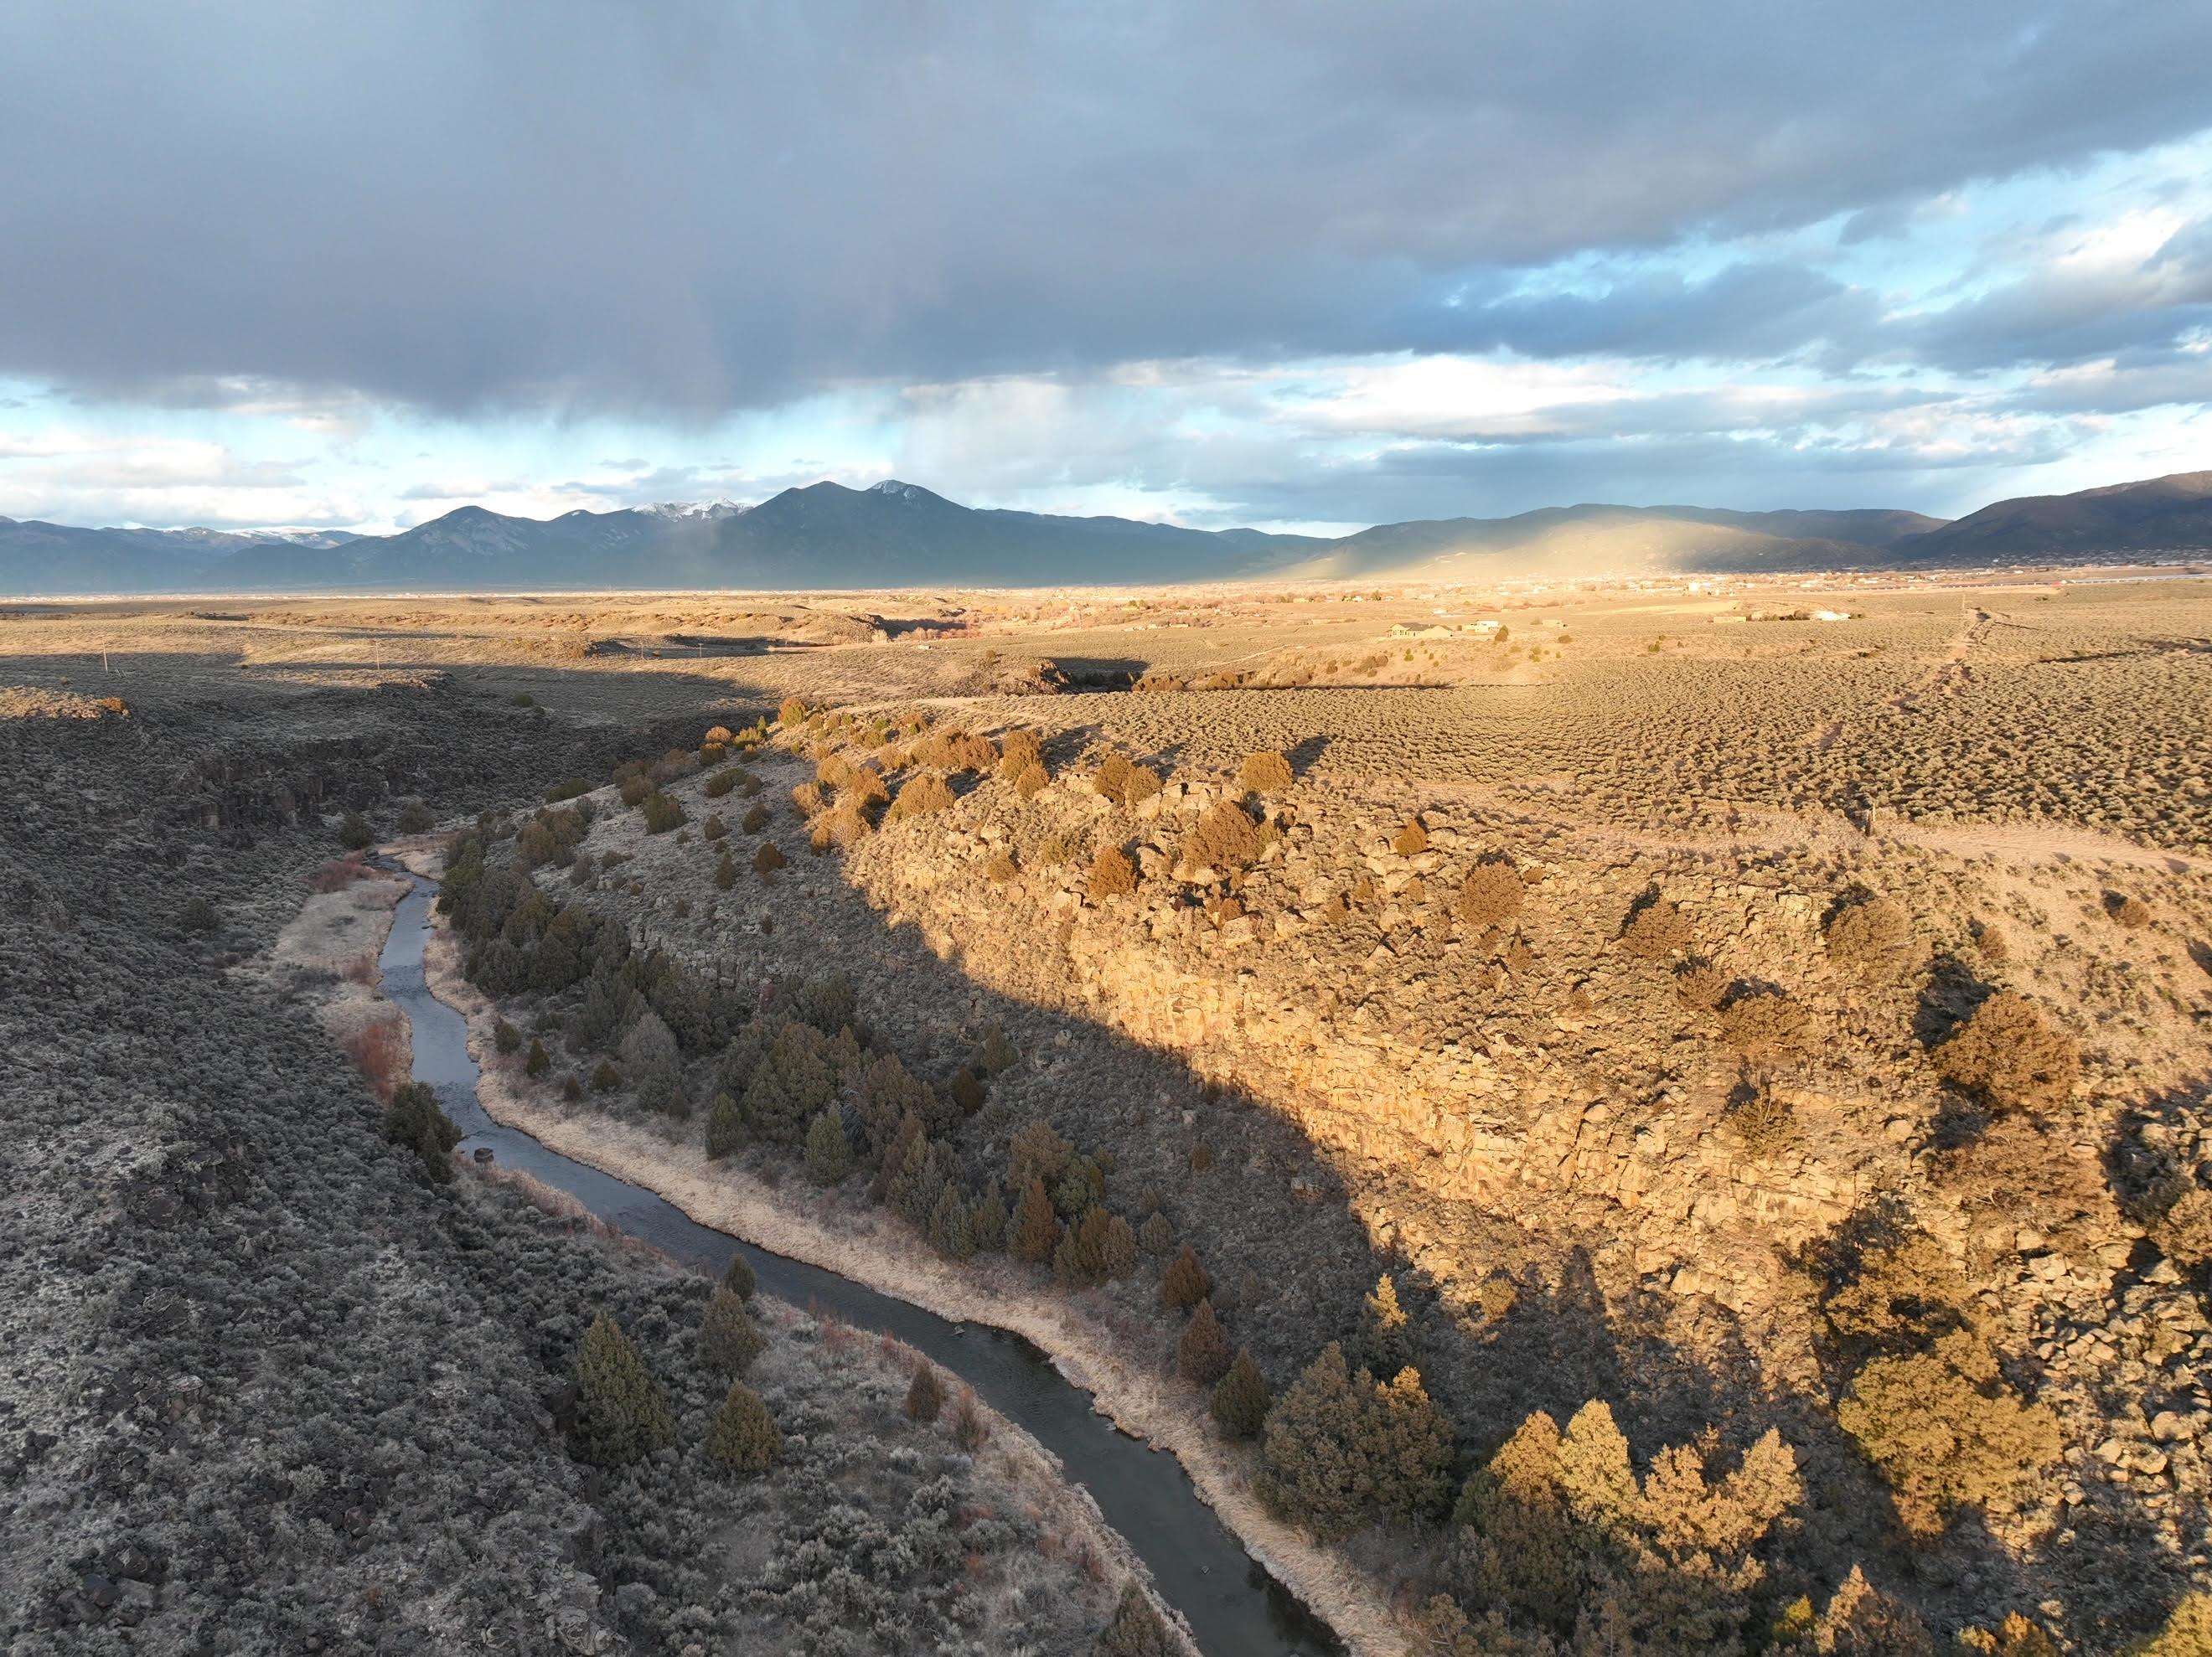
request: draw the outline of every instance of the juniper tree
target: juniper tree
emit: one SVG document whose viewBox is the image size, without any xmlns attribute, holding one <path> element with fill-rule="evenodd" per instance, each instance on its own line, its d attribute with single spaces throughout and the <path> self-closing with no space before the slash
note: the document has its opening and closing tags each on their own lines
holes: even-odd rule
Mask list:
<svg viewBox="0 0 2212 1657">
<path fill-rule="evenodd" d="M 1212 1282 L 1190 1244 L 1186 1242 L 1163 1273 L 1160 1290 L 1161 1303 L 1172 1309 L 1185 1310 L 1207 1297 L 1212 1291 Z"/>
<path fill-rule="evenodd" d="M 925 1359 L 916 1362 L 903 1405 L 904 1411 L 908 1417 L 919 1423 L 928 1423 L 937 1421 L 944 1401 L 944 1385 L 933 1366 Z"/>
<path fill-rule="evenodd" d="M 757 1291 L 757 1282 L 755 1272 L 741 1249 L 733 1253 L 720 1280 L 720 1288 L 737 1296 L 740 1301 L 750 1302 Z"/>
<path fill-rule="evenodd" d="M 1224 1378 L 1233 1361 L 1227 1338 L 1214 1314 L 1210 1298 L 1200 1301 L 1188 1320 L 1177 1344 L 1177 1371 L 1187 1382 L 1209 1388 Z"/>
<path fill-rule="evenodd" d="M 673 1442 L 674 1423 L 665 1393 L 647 1368 L 636 1349 L 606 1313 L 599 1313 L 580 1346 L 576 1373 L 579 1391 L 577 1446 L 581 1459 L 608 1468 L 624 1466 Z"/>
<path fill-rule="evenodd" d="M 717 1288 L 703 1312 L 699 1335 L 701 1359 L 717 1373 L 732 1378 L 744 1374 L 765 1349 L 768 1343 L 747 1311 L 744 1299 L 728 1290 Z"/>
<path fill-rule="evenodd" d="M 957 1184 L 948 1181 L 944 1184 L 929 1219 L 927 1231 L 932 1244 L 940 1253 L 955 1261 L 967 1260 L 977 1251 L 969 1224 L 968 1207 Z"/>
<path fill-rule="evenodd" d="M 1040 1177 L 1030 1178 L 1009 1227 L 1007 1250 L 1018 1259 L 1041 1265 L 1052 1259 L 1061 1239 L 1061 1225 Z"/>
<path fill-rule="evenodd" d="M 1152 1603 L 1133 1580 L 1124 1588 L 1112 1618 L 1100 1634 L 1093 1648 L 1095 1657 L 1171 1657 L 1179 1649 Z"/>
<path fill-rule="evenodd" d="M 1234 1439 L 1250 1439 L 1261 1431 L 1272 1399 L 1267 1383 L 1247 1349 L 1239 1349 L 1228 1370 L 1213 1389 L 1210 1404 L 1211 1414 L 1225 1435 Z"/>
<path fill-rule="evenodd" d="M 839 1184 L 849 1174 L 853 1165 L 852 1147 L 838 1113 L 834 1108 L 825 1108 L 811 1120 L 807 1132 L 805 1157 L 807 1172 L 815 1183 L 826 1187 Z"/>
<path fill-rule="evenodd" d="M 733 1381 L 709 1428 L 705 1447 L 708 1459 L 725 1470 L 739 1474 L 765 1473 L 781 1460 L 783 1437 L 763 1399 L 741 1381 Z"/>
</svg>

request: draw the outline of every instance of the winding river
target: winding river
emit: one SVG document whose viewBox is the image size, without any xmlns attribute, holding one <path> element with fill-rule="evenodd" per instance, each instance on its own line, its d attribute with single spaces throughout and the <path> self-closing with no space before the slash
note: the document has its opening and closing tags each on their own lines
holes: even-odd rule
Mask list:
<svg viewBox="0 0 2212 1657">
<path fill-rule="evenodd" d="M 465 1133 L 463 1153 L 488 1147 L 498 1162 L 572 1194 L 599 1218 L 686 1263 L 718 1275 L 734 1253 L 744 1254 L 766 1294 L 799 1306 L 813 1305 L 860 1327 L 888 1332 L 970 1384 L 980 1397 L 1051 1450 L 1150 1569 L 1160 1593 L 1186 1618 L 1206 1657 L 1343 1652 L 1330 1630 L 1256 1563 L 1195 1492 L 1174 1458 L 1117 1430 L 1031 1342 L 1006 1331 L 956 1323 L 826 1270 L 775 1254 L 696 1222 L 658 1195 L 550 1150 L 529 1135 L 491 1121 L 477 1098 L 477 1073 L 460 1016 L 428 991 L 423 966 L 435 883 L 409 874 L 412 888 L 398 906 L 380 963 L 384 992 L 407 1013 L 412 1026 L 414 1078 L 434 1088 L 445 1111 Z"/>
</svg>

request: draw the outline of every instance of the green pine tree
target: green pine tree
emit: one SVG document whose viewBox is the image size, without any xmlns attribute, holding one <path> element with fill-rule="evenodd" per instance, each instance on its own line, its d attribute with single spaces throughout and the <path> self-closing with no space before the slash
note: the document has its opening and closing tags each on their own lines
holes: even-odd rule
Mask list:
<svg viewBox="0 0 2212 1657">
<path fill-rule="evenodd" d="M 665 1393 L 649 1372 L 636 1349 L 606 1313 L 598 1314 L 581 1343 L 576 1364 L 579 1392 L 578 1450 L 584 1460 L 603 1466 L 621 1466 L 673 1442 L 675 1424 Z"/>
<path fill-rule="evenodd" d="M 1212 1293 L 1212 1283 L 1191 1246 L 1186 1242 L 1163 1274 L 1160 1294 L 1162 1303 L 1171 1309 L 1186 1310 L 1206 1297 Z"/>
</svg>

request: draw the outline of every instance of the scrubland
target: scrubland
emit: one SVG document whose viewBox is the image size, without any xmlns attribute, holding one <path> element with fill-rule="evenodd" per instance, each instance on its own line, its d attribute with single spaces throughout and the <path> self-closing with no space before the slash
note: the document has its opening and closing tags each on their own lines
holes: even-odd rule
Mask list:
<svg viewBox="0 0 2212 1657">
<path fill-rule="evenodd" d="M 873 596 L 824 602 L 866 635 L 776 610 L 778 642 L 744 654 L 537 653 L 532 609 L 306 607 L 234 625 L 178 616 L 24 617 L 6 673 L 35 699 L 234 686 L 313 733 L 414 698 L 451 707 L 507 774 L 454 779 L 424 811 L 451 829 L 448 914 L 470 977 L 514 1029 L 499 1083 L 574 1123 L 617 1122 L 628 1154 L 909 1237 L 956 1275 L 1047 1296 L 1212 1442 L 1234 1494 L 1360 1576 L 1405 1647 L 1434 1650 L 2197 1650 L 2212 1582 L 2212 589 L 2187 580 L 2075 584 L 2035 577 L 1999 586 L 1736 583 L 1501 592 Z M 228 801 L 322 828 L 415 832 L 389 780 L 357 802 L 237 756 L 178 757 L 227 879 L 270 850 L 216 853 Z M 34 720 L 45 744 L 144 744 L 131 716 Z M 599 611 L 583 631 L 639 641 L 669 616 L 647 606 Z M 131 638 L 162 640 L 106 674 L 88 664 Z M 547 803 L 514 804 L 526 758 Z M 448 724 L 402 750 L 443 753 Z"/>
</svg>

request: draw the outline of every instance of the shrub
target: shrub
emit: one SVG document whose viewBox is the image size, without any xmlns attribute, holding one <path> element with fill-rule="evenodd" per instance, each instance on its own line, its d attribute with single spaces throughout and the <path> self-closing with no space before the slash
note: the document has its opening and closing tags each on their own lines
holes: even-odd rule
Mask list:
<svg viewBox="0 0 2212 1657">
<path fill-rule="evenodd" d="M 1768 1088 L 1759 1087 L 1748 1097 L 1731 1108 L 1723 1118 L 1722 1126 L 1744 1156 L 1754 1161 L 1766 1160 L 1788 1146 L 1796 1138 L 1796 1123 L 1792 1108 Z"/>
<path fill-rule="evenodd" d="M 550 1055 L 539 1039 L 533 1037 L 531 1041 L 525 1064 L 526 1075 L 534 1079 L 542 1077 L 551 1065 Z"/>
<path fill-rule="evenodd" d="M 1118 751 L 1108 754 L 1091 779 L 1091 787 L 1095 793 L 1117 804 L 1121 803 L 1132 766 L 1131 762 Z"/>
<path fill-rule="evenodd" d="M 196 895 L 186 901 L 179 912 L 178 924 L 185 931 L 203 933 L 214 932 L 220 924 L 216 911 L 205 897 Z"/>
<path fill-rule="evenodd" d="M 1723 1041 L 1748 1058 L 1770 1060 L 1801 1054 L 1810 1043 L 1811 1019 L 1802 1004 L 1778 991 L 1760 991 L 1737 994 L 1724 1005 L 1720 1013 L 1720 1031 Z"/>
<path fill-rule="evenodd" d="M 623 1086 L 622 1074 L 610 1060 L 602 1059 L 592 1072 L 590 1084 L 593 1091 L 604 1094 L 614 1091 Z"/>
<path fill-rule="evenodd" d="M 945 1396 L 943 1383 L 933 1366 L 923 1358 L 916 1363 L 902 1407 L 908 1418 L 922 1423 L 934 1423 L 940 1413 Z"/>
<path fill-rule="evenodd" d="M 749 1314 L 743 1299 L 726 1288 L 718 1288 L 710 1298 L 702 1316 L 698 1341 L 701 1359 L 711 1370 L 727 1378 L 743 1375 L 767 1347 L 767 1341 Z"/>
<path fill-rule="evenodd" d="M 2063 1442 L 2057 1420 L 2042 1405 L 2023 1404 L 2002 1384 L 1994 1357 L 1979 1336 L 1963 1329 L 1944 1335 L 1928 1351 L 1873 1359 L 1856 1375 L 1838 1407 L 1838 1420 L 1889 1482 L 1901 1520 L 1923 1535 L 1939 1532 L 1951 1512 L 1962 1506 L 2003 1508 L 2058 1457 Z"/>
<path fill-rule="evenodd" d="M 796 697 L 787 698 L 781 705 L 778 713 L 778 723 L 787 730 L 793 729 L 805 722 L 811 714 L 805 702 Z"/>
<path fill-rule="evenodd" d="M 1133 1580 L 1125 1585 L 1113 1616 L 1093 1645 L 1094 1657 L 1174 1657 L 1182 1648 L 1171 1638 L 1160 1617 Z"/>
<path fill-rule="evenodd" d="M 1049 786 L 1049 774 L 1042 764 L 1030 763 L 1020 767 L 1015 773 L 1012 780 L 1018 797 L 1024 801 L 1031 799 Z"/>
<path fill-rule="evenodd" d="M 652 835 L 665 833 L 680 826 L 687 820 L 683 807 L 673 797 L 656 790 L 643 800 L 641 809 L 647 832 Z"/>
<path fill-rule="evenodd" d="M 2014 992 L 2004 991 L 1986 998 L 1932 1055 L 1939 1074 L 1946 1080 L 1986 1102 L 1993 1109 L 2006 1111 L 2058 1106 L 2071 1097 L 2079 1077 L 2079 1058 L 2072 1039 L 2051 1026 L 2032 1002 Z"/>
<path fill-rule="evenodd" d="M 746 834 L 757 834 L 770 821 L 770 813 L 765 805 L 757 803 L 749 807 L 740 822 L 740 828 Z"/>
<path fill-rule="evenodd" d="M 1206 810 L 1183 839 L 1180 853 L 1182 862 L 1193 867 L 1209 867 L 1234 870 L 1249 866 L 1260 854 L 1264 847 L 1258 824 L 1241 805 L 1224 800 Z"/>
<path fill-rule="evenodd" d="M 1160 1303 L 1171 1309 L 1186 1310 L 1208 1297 L 1212 1294 L 1212 1284 L 1191 1245 L 1186 1242 L 1163 1273 L 1160 1289 Z"/>
<path fill-rule="evenodd" d="M 1102 847 L 1095 856 L 1088 880 L 1088 895 L 1093 902 L 1103 902 L 1111 898 L 1129 895 L 1135 890 L 1137 883 L 1135 867 L 1128 857 L 1117 847 Z"/>
<path fill-rule="evenodd" d="M 2105 895 L 2105 907 L 2107 913 L 2118 926 L 2129 930 L 2139 930 L 2148 926 L 2153 919 L 2152 910 L 2140 898 L 2132 895 L 2114 892 Z"/>
<path fill-rule="evenodd" d="M 1227 1338 L 1213 1311 L 1210 1299 L 1201 1299 L 1190 1315 L 1176 1346 L 1176 1372 L 1190 1384 L 1210 1388 L 1226 1375 L 1233 1360 Z"/>
<path fill-rule="evenodd" d="M 1677 999 L 1687 1011 L 1709 1014 L 1717 1011 L 1726 998 L 1729 985 L 1728 976 L 1703 959 L 1694 959 L 1683 962 L 1674 972 L 1674 980 Z"/>
<path fill-rule="evenodd" d="M 729 834 L 728 823 L 718 814 L 710 814 L 702 825 L 701 832 L 702 840 L 710 842 L 723 839 Z"/>
<path fill-rule="evenodd" d="M 1829 955 L 1841 965 L 1867 975 L 1889 975 L 1900 967 L 1912 941 L 1911 919 L 1901 905 L 1887 897 L 1869 896 L 1841 906 L 1830 916 L 1823 933 Z"/>
<path fill-rule="evenodd" d="M 1429 838 L 1425 828 L 1419 816 L 1416 815 L 1407 818 L 1390 842 L 1392 850 L 1401 856 L 1413 856 L 1428 850 Z"/>
<path fill-rule="evenodd" d="M 1261 1430 L 1273 1399 L 1264 1376 L 1247 1350 L 1239 1349 L 1228 1369 L 1213 1389 L 1210 1403 L 1211 1415 L 1226 1436 L 1239 1440 L 1253 1438 Z"/>
<path fill-rule="evenodd" d="M 397 828 L 401 834 L 413 835 L 424 833 L 434 827 L 435 818 L 424 803 L 419 800 L 407 802 L 397 818 Z"/>
<path fill-rule="evenodd" d="M 520 1048 L 522 1039 L 520 1031 L 503 1017 L 495 1019 L 494 1029 L 494 1040 L 496 1051 L 502 1055 L 511 1054 Z"/>
<path fill-rule="evenodd" d="M 582 1341 L 577 1360 L 576 1377 L 579 1393 L 576 1448 L 580 1459 L 607 1468 L 623 1466 L 673 1442 L 674 1422 L 664 1391 L 648 1371 L 635 1348 L 607 1314 L 597 1315 Z"/>
<path fill-rule="evenodd" d="M 349 850 L 366 850 L 373 842 L 374 836 L 373 828 L 365 817 L 357 811 L 347 813 L 342 820 L 337 832 L 338 844 Z"/>
<path fill-rule="evenodd" d="M 927 772 L 913 777 L 901 787 L 888 812 L 886 821 L 897 822 L 949 810 L 955 803 L 955 797 L 943 776 L 934 772 Z"/>
<path fill-rule="evenodd" d="M 620 784 L 619 792 L 621 799 L 626 806 L 635 807 L 642 804 L 646 798 L 654 791 L 650 779 L 641 771 L 623 777 Z"/>
<path fill-rule="evenodd" d="M 775 872 L 787 866 L 787 859 L 773 842 L 764 841 L 757 850 L 752 861 L 752 866 L 757 877 L 765 883 L 769 880 Z"/>
<path fill-rule="evenodd" d="M 710 798 L 720 798 L 727 795 L 735 786 L 737 780 L 736 768 L 726 768 L 710 774 L 704 782 L 702 791 L 705 797 Z"/>
<path fill-rule="evenodd" d="M 741 1381 L 733 1381 L 709 1428 L 705 1447 L 709 1460 L 727 1472 L 742 1475 L 761 1475 L 774 1467 L 782 1457 L 782 1436 L 763 1399 Z"/>
<path fill-rule="evenodd" d="M 718 889 L 726 891 L 733 889 L 737 877 L 737 870 L 733 859 L 726 853 L 720 859 L 712 881 Z"/>
<path fill-rule="evenodd" d="M 1248 792 L 1267 796 L 1285 792 L 1293 786 L 1295 780 L 1289 762 L 1280 752 L 1260 751 L 1248 755 L 1242 763 L 1238 780 L 1240 787 Z"/>
<path fill-rule="evenodd" d="M 1515 865 L 1500 856 L 1480 860 L 1466 875 L 1453 905 L 1455 916 L 1471 927 L 1486 932 L 1503 926 L 1519 913 L 1524 900 L 1524 883 Z"/>
<path fill-rule="evenodd" d="M 1690 950 L 1694 939 L 1688 920 L 1675 905 L 1652 893 L 1642 899 L 1630 910 L 1620 938 L 1621 947 L 1630 955 L 1641 959 L 1657 961 L 1680 955 Z"/>
<path fill-rule="evenodd" d="M 572 775 L 544 790 L 542 798 L 549 804 L 566 802 L 592 792 L 592 785 L 586 780 L 580 776 Z"/>
<path fill-rule="evenodd" d="M 2212 1593 L 2200 1591 L 2189 1593 L 2175 1608 L 2159 1635 L 2136 1650 L 2132 1657 L 2203 1657 L 2212 1651 Z"/>
<path fill-rule="evenodd" d="M 1044 764 L 1042 741 L 1036 731 L 1026 729 L 1013 729 L 1005 733 L 1000 741 L 1000 771 L 1001 775 L 1011 779 L 1026 766 Z"/>
</svg>

